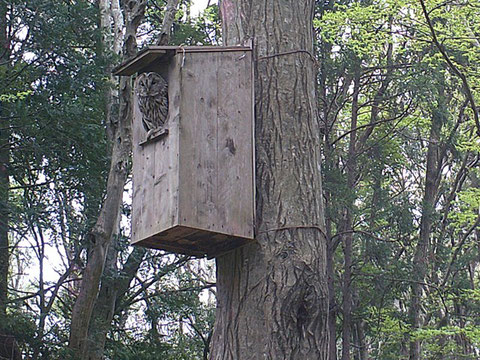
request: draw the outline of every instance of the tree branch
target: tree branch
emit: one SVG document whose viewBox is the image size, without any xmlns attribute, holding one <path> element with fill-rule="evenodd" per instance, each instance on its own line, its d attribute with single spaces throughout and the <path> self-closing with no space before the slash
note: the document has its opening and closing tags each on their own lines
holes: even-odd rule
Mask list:
<svg viewBox="0 0 480 360">
<path fill-rule="evenodd" d="M 432 36 L 433 42 L 443 57 L 452 72 L 461 79 L 465 92 L 467 98 L 473 111 L 475 124 L 477 129 L 477 133 L 480 137 L 480 121 L 478 111 L 471 89 L 469 85 L 466 76 L 458 68 L 453 62 L 448 55 L 444 47 L 440 43 L 436 35 L 436 33 L 425 4 L 424 0 L 419 0 L 426 20 Z"/>
</svg>

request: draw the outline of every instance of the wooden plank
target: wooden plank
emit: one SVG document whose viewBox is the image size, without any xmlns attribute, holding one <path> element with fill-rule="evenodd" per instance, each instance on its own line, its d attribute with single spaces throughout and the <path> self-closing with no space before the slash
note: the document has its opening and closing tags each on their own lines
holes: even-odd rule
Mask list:
<svg viewBox="0 0 480 360">
<path fill-rule="evenodd" d="M 147 237 L 153 235 L 155 232 L 156 227 L 155 208 L 154 210 L 155 204 L 150 200 L 154 197 L 155 189 L 155 175 L 154 171 L 155 167 L 155 155 L 156 157 L 155 147 L 156 143 L 151 143 L 143 146 L 144 154 L 143 160 L 144 166 L 143 168 L 142 183 L 138 185 L 140 187 L 141 201 L 137 206 L 141 207 L 142 225 L 140 233 L 142 237 Z"/>
<path fill-rule="evenodd" d="M 217 185 L 218 199 L 218 215 L 221 220 L 221 227 L 214 230 L 233 235 L 250 238 L 254 238 L 253 229 L 254 213 L 253 140 L 252 86 L 251 77 L 252 68 L 251 51 L 241 53 L 221 53 L 222 60 L 217 68 L 218 108 L 218 127 L 217 170 L 219 174 L 219 180 Z"/>
<path fill-rule="evenodd" d="M 171 197 L 172 197 L 171 188 L 173 187 L 171 169 L 172 169 L 170 148 L 175 148 L 175 133 L 168 133 L 170 134 L 160 139 L 154 143 L 155 160 L 152 168 L 153 178 L 152 193 L 144 201 L 152 203 L 152 210 L 153 223 L 152 234 L 156 234 L 170 227 L 172 215 L 175 212 Z M 172 171 L 176 170 L 175 166 Z"/>
<path fill-rule="evenodd" d="M 158 142 L 152 142 L 139 145 L 146 139 L 146 132 L 142 123 L 142 115 L 139 109 L 136 96 L 134 96 L 134 116 L 132 125 L 133 135 L 132 139 L 133 157 L 133 197 L 132 201 L 133 215 L 132 227 L 133 233 L 132 242 L 136 242 L 155 234 L 157 221 L 155 211 L 155 204 L 152 200 L 155 196 L 155 166 L 156 146 Z"/>
<path fill-rule="evenodd" d="M 157 48 L 147 48 L 139 53 L 137 56 L 121 64 L 113 69 L 112 73 L 116 76 L 130 76 L 134 74 L 166 54 L 168 53 L 165 49 Z"/>
<path fill-rule="evenodd" d="M 206 256 L 205 251 L 198 249 L 183 246 L 179 245 L 175 242 L 170 242 L 160 241 L 154 236 L 143 240 L 135 244 L 135 245 L 167 251 L 168 252 L 177 253 L 199 257 L 203 257 Z"/>
<path fill-rule="evenodd" d="M 178 64 L 171 62 L 168 71 L 164 72 L 169 83 L 169 111 L 166 132 L 162 137 L 145 141 L 146 133 L 141 122 L 142 116 L 136 104 L 133 126 L 133 162 L 134 184 L 133 216 L 132 229 L 134 234 L 132 244 L 162 232 L 178 224 L 178 155 L 179 151 L 178 138 L 179 97 Z"/>
<path fill-rule="evenodd" d="M 168 135 L 169 131 L 169 129 L 163 128 L 164 129 L 156 130 L 155 131 L 152 136 L 140 142 L 139 145 L 142 146 L 147 144 L 156 142 L 167 135 Z"/>
<path fill-rule="evenodd" d="M 216 207 L 217 199 L 217 178 L 218 172 L 216 168 L 217 130 L 217 91 L 216 86 L 217 80 L 216 75 L 217 53 L 207 53 L 203 54 L 186 54 L 185 59 L 181 56 L 183 65 L 181 79 L 182 102 L 181 106 L 180 159 L 180 173 L 179 224 L 202 229 L 213 229 L 217 220 L 217 211 Z"/>
<path fill-rule="evenodd" d="M 211 258 L 225 253 L 233 249 L 251 242 L 251 240 L 238 237 L 234 237 L 203 230 L 199 230 L 181 226 L 177 226 L 164 232 L 160 235 L 155 235 L 139 241 L 135 245 L 163 250 L 170 252 L 179 253 L 199 257 L 207 257 Z"/>
<path fill-rule="evenodd" d="M 196 53 L 203 52 L 201 53 L 210 52 L 208 53 L 215 52 L 223 53 L 232 52 L 237 52 L 252 51 L 252 49 L 248 47 L 236 46 L 225 47 L 215 46 L 195 46 L 191 47 L 180 47 L 176 49 L 176 54 L 179 54 L 184 52 L 187 53 Z"/>
<path fill-rule="evenodd" d="M 170 65 L 165 77 L 169 85 L 169 110 L 166 124 L 169 134 L 155 143 L 155 166 L 153 170 L 155 174 L 154 189 L 153 196 L 146 200 L 154 203 L 153 213 L 156 221 L 155 226 L 155 232 L 158 233 L 174 226 L 178 225 L 178 196 L 179 142 L 179 130 L 178 126 L 179 112 L 178 99 L 180 95 L 180 88 L 178 80 L 179 73 L 177 61 L 173 60 Z"/>
<path fill-rule="evenodd" d="M 133 115 L 134 119 L 132 125 L 132 145 L 133 161 L 132 168 L 133 178 L 132 201 L 132 244 L 142 239 L 143 233 L 142 229 L 143 225 L 142 204 L 143 199 L 142 196 L 142 191 L 143 177 L 145 172 L 144 149 L 138 144 L 143 138 L 144 130 L 140 123 L 136 120 L 141 114 L 138 107 L 138 103 L 136 97 L 134 97 L 133 108 Z"/>
<path fill-rule="evenodd" d="M 189 52 L 220 52 L 243 51 L 252 51 L 252 48 L 248 46 L 151 46 L 146 49 L 148 50 L 161 50 L 170 51 L 175 50 L 177 54 L 184 52 L 188 53 Z"/>
<path fill-rule="evenodd" d="M 198 229 L 182 226 L 175 226 L 165 231 L 158 235 L 167 240 L 177 240 L 183 238 L 192 234 L 198 231 Z"/>
<path fill-rule="evenodd" d="M 170 52 L 181 53 L 204 52 L 216 52 L 249 51 L 253 50 L 249 47 L 241 46 L 187 46 L 183 47 L 179 46 L 151 46 L 138 53 L 136 57 L 128 60 L 113 69 L 112 74 L 118 76 L 130 76 L 146 68 L 147 68 L 155 62 L 161 61 L 160 59 Z"/>
</svg>

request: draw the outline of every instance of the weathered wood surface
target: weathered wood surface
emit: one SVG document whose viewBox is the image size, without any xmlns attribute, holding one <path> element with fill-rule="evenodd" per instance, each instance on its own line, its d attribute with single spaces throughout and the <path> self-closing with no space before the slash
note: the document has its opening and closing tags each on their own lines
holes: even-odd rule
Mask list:
<svg viewBox="0 0 480 360">
<path fill-rule="evenodd" d="M 190 101 L 181 105 L 182 124 L 189 124 L 181 127 L 180 136 L 181 147 L 180 158 L 180 224 L 212 231 L 251 238 L 253 225 L 253 172 L 251 108 L 250 52 L 237 52 L 233 53 L 207 53 L 200 56 L 193 54 L 185 54 L 182 81 L 182 95 Z"/>
<path fill-rule="evenodd" d="M 243 50 L 248 51 L 252 50 L 248 47 L 242 46 L 226 46 L 222 47 L 216 46 L 150 46 L 138 53 L 138 55 L 134 58 L 130 59 L 113 69 L 113 74 L 121 76 L 129 76 L 139 72 L 146 71 L 147 68 L 149 72 L 159 61 L 165 61 L 166 58 L 175 53 L 187 53 L 210 52 L 220 52 L 224 53 L 229 52 L 237 52 Z"/>
<path fill-rule="evenodd" d="M 183 63 L 181 83 L 182 89 L 182 96 L 190 101 L 181 103 L 181 109 L 182 125 L 180 133 L 180 139 L 182 146 L 180 157 L 180 185 L 179 212 L 180 223 L 186 225 L 196 225 L 204 229 L 210 229 L 216 223 L 217 187 L 216 171 L 217 127 L 217 91 L 216 87 L 217 75 L 216 71 L 211 71 L 218 66 L 216 54 L 208 53 L 200 56 L 196 56 L 192 54 L 178 55 L 185 58 Z"/>
<path fill-rule="evenodd" d="M 148 49 L 148 51 L 144 51 L 137 55 L 135 58 L 131 59 L 117 67 L 113 70 L 114 75 L 124 76 L 128 76 L 132 75 L 141 70 L 146 66 L 147 66 L 155 60 L 159 58 L 159 56 L 165 55 L 168 51 L 161 49 Z"/>
<path fill-rule="evenodd" d="M 251 53 L 227 53 L 221 54 L 224 60 L 219 66 L 217 71 L 218 95 L 218 107 L 217 130 L 218 145 L 217 149 L 219 182 L 218 187 L 218 211 L 222 221 L 228 225 L 226 232 L 253 238 L 253 223 L 255 206 L 254 199 L 254 160 L 253 131 L 253 123 L 245 120 L 253 118 L 253 92 L 251 75 L 252 71 Z"/>
<path fill-rule="evenodd" d="M 133 160 L 132 241 L 134 243 L 154 235 L 167 228 L 174 226 L 178 223 L 177 215 L 178 171 L 178 155 L 179 151 L 178 134 L 178 110 L 178 100 L 180 96 L 180 90 L 178 82 L 173 79 L 179 76 L 177 68 L 172 64 L 169 71 L 164 73 L 169 84 L 169 96 L 173 101 L 169 101 L 169 112 L 166 127 L 169 133 L 156 141 L 144 143 L 146 136 L 146 132 L 140 120 L 142 115 L 138 107 L 137 99 L 135 99 L 134 106 L 133 143 Z"/>
<path fill-rule="evenodd" d="M 142 246 L 191 255 L 201 257 L 206 255 L 210 258 L 218 256 L 238 247 L 249 243 L 251 239 L 206 231 L 180 226 L 175 226 L 164 231 L 156 235 L 143 240 L 138 243 Z"/>
<path fill-rule="evenodd" d="M 253 99 L 251 51 L 238 50 L 227 52 L 178 52 L 171 60 L 168 71 L 164 68 L 156 68 L 169 82 L 169 113 L 167 123 L 168 134 L 161 137 L 156 141 L 149 141 L 140 146 L 146 135 L 141 122 L 141 115 L 135 102 L 135 119 L 133 127 L 133 194 L 132 243 L 150 247 L 200 256 L 204 255 L 213 256 L 244 244 L 249 239 L 253 239 L 254 201 Z"/>
</svg>

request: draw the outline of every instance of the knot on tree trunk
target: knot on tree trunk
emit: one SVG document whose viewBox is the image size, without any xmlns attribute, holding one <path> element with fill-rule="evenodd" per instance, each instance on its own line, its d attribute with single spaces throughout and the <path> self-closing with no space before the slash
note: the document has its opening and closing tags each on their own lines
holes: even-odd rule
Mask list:
<svg viewBox="0 0 480 360">
<path fill-rule="evenodd" d="M 296 283 L 287 290 L 280 312 L 282 319 L 282 328 L 289 330 L 284 333 L 284 339 L 278 339 L 286 345 L 286 349 L 291 349 L 294 353 L 298 349 L 306 348 L 301 344 L 306 341 L 310 343 L 312 339 L 316 339 L 320 342 L 320 335 L 324 329 L 325 325 L 323 320 L 328 309 L 326 308 L 327 300 L 325 294 L 319 286 L 319 275 L 306 266 L 300 274 L 295 274 L 297 277 Z"/>
</svg>

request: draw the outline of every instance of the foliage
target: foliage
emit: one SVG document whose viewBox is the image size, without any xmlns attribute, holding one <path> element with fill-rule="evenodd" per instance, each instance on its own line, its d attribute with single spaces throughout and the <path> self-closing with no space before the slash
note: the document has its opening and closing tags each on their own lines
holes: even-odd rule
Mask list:
<svg viewBox="0 0 480 360">
<path fill-rule="evenodd" d="M 353 212 L 352 284 L 347 288 L 343 285 L 345 250 L 331 252 L 335 266 L 335 304 L 341 309 L 346 290 L 353 292 L 353 317 L 350 326 L 354 334 L 351 355 L 362 359 L 364 349 L 369 357 L 381 359 L 409 359 L 409 341 L 419 340 L 422 345 L 422 358 L 478 358 L 478 305 L 472 300 L 464 301 L 466 293 L 478 290 L 478 249 L 475 244 L 480 234 L 478 216 L 478 138 L 474 134 L 476 126 L 463 83 L 434 44 L 419 1 L 379 1 L 343 1 L 337 4 L 325 3 L 319 10 L 319 15 L 315 22 L 319 44 L 319 56 L 323 61 L 320 71 L 320 107 L 325 136 L 324 147 L 324 179 L 327 204 L 327 227 L 333 249 L 344 241 L 345 213 Z M 427 1 L 426 5 L 437 36 L 448 57 L 465 77 L 476 101 L 480 100 L 478 82 L 478 20 L 478 1 L 455 2 Z M 426 275 L 422 282 L 422 327 L 414 328 L 411 323 L 412 289 L 416 280 L 414 256 L 420 244 L 421 227 L 427 217 L 432 221 L 427 252 Z M 427 153 L 434 125 L 440 127 L 438 178 L 426 177 Z M 433 208 L 425 205 L 426 184 L 432 180 L 438 183 Z M 342 340 L 343 315 L 341 310 L 332 314 L 337 317 L 337 339 Z M 355 129 L 352 121 L 354 113 L 357 117 Z M 342 343 L 337 341 L 338 350 L 342 350 Z"/>
<path fill-rule="evenodd" d="M 7 317 L 0 320 L 5 331 L 15 336 L 26 356 L 33 359 L 66 359 L 72 356 L 67 349 L 71 312 L 90 245 L 86 236 L 96 220 L 105 192 L 110 150 L 106 134 L 106 90 L 116 86 L 111 80 L 108 71 L 118 57 L 102 47 L 98 8 L 94 1 L 11 1 L 0 4 L 7 9 L 5 17 L 10 36 L 8 46 L 11 50 L 8 60 L 0 64 L 0 99 L 2 110 L 2 131 L 8 131 L 9 142 L 0 144 L 1 149 L 8 149 L 9 167 L 9 236 L 12 245 L 10 259 L 10 303 Z M 200 336 L 208 336 L 212 323 L 212 303 L 199 301 L 201 279 L 211 275 L 197 270 L 198 276 L 180 283 L 178 269 L 170 264 L 171 256 L 152 251 L 145 255 L 140 272 L 119 302 L 115 323 L 107 339 L 107 353 L 114 358 L 138 358 L 142 352 L 145 359 L 156 357 L 159 350 L 167 358 L 173 352 L 189 358 L 202 358 L 205 345 Z M 173 32 L 176 43 L 216 43 L 217 31 L 215 5 L 196 18 L 185 16 L 188 4 L 182 4 Z M 178 328 L 169 329 L 169 338 L 150 338 L 146 317 L 145 328 L 125 332 L 125 323 L 131 323 L 139 313 L 147 313 L 143 292 L 136 293 L 139 287 L 149 292 L 154 312 L 161 315 L 160 327 L 182 315 L 192 322 L 184 325 L 188 332 L 182 338 Z M 128 225 L 126 225 L 117 241 L 119 275 L 133 250 L 128 245 Z M 172 289 L 165 293 L 157 284 L 152 291 L 147 284 L 154 270 L 165 271 Z M 164 2 L 151 4 L 150 14 L 156 13 L 161 21 Z M 158 25 L 150 18 L 144 24 L 145 30 Z M 124 222 L 128 224 L 129 208 L 125 203 Z M 195 282 L 195 286 L 186 285 L 188 281 Z M 154 42 L 153 36 L 144 41 Z M 198 329 L 198 333 L 193 331 L 192 324 Z M 177 290 L 184 295 L 175 296 Z"/>
</svg>

